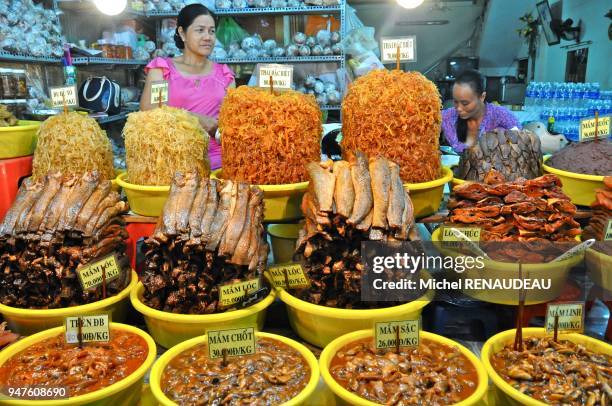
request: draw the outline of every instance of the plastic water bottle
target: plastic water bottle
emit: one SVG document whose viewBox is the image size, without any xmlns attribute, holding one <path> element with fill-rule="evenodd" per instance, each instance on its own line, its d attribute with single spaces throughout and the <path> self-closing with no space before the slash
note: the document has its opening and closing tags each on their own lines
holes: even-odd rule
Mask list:
<svg viewBox="0 0 612 406">
<path fill-rule="evenodd" d="M 530 82 L 527 87 L 526 89 L 524 105 L 526 110 L 530 110 L 533 105 L 534 105 L 535 99 L 535 82 Z"/>
<path fill-rule="evenodd" d="M 581 109 L 583 108 L 583 104 L 585 85 L 580 83 L 581 84 L 577 84 L 575 92 L 574 107 Z"/>
</svg>

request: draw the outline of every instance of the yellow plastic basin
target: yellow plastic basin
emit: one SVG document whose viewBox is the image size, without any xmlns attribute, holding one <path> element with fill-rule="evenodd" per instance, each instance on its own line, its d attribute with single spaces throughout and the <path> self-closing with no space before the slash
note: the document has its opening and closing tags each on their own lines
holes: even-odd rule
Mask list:
<svg viewBox="0 0 612 406">
<path fill-rule="evenodd" d="M 590 277 L 594 283 L 608 291 L 612 291 L 612 256 L 602 253 L 591 248 L 588 248 L 585 254 L 585 263 Z"/>
<path fill-rule="evenodd" d="M 111 406 L 128 406 L 137 405 L 140 399 L 145 374 L 155 360 L 157 353 L 156 345 L 152 338 L 145 332 L 132 326 L 116 323 L 111 323 L 111 330 L 121 330 L 136 334 L 145 340 L 149 349 L 148 355 L 143 364 L 135 371 L 127 377 L 105 388 L 87 394 L 60 400 L 2 400 L 0 404 L 7 405 L 59 406 L 68 405 Z M 0 365 L 21 351 L 38 342 L 64 333 L 64 327 L 62 326 L 40 332 L 18 341 L 0 352 Z"/>
<path fill-rule="evenodd" d="M 536 400 L 520 392 L 504 381 L 504 380 L 493 368 L 490 361 L 491 356 L 504 348 L 505 344 L 514 343 L 515 329 L 511 329 L 497 334 L 486 341 L 481 352 L 481 359 L 487 372 L 489 377 L 493 382 L 496 391 L 495 396 L 497 401 L 496 404 L 503 405 L 510 405 L 545 406 L 546 403 Z M 612 354 L 612 346 L 602 341 L 580 334 L 559 334 L 559 340 L 568 340 L 574 343 L 579 344 L 592 351 L 603 354 Z M 544 328 L 523 328 L 523 339 L 530 337 L 542 337 L 547 335 Z"/>
<path fill-rule="evenodd" d="M 291 261 L 296 247 L 296 242 L 298 237 L 299 231 L 302 227 L 300 224 L 272 224 L 267 227 L 268 233 L 270 236 L 274 260 L 276 264 L 286 263 Z"/>
<path fill-rule="evenodd" d="M 157 217 L 161 215 L 170 190 L 170 186 L 149 186 L 133 184 L 126 181 L 127 176 L 127 172 L 119 174 L 115 182 L 123 189 L 127 197 L 130 208 L 134 213 L 144 216 Z"/>
<path fill-rule="evenodd" d="M 434 291 L 429 291 L 419 298 L 411 302 L 395 306 L 377 309 L 348 309 L 334 308 L 310 303 L 297 298 L 281 288 L 276 288 L 280 299 L 286 304 L 290 324 L 294 332 L 304 340 L 320 348 L 324 347 L 335 339 L 347 333 L 372 327 L 375 321 L 390 321 L 402 319 L 418 318 L 426 305 L 430 303 L 434 295 Z"/>
<path fill-rule="evenodd" d="M 553 263 L 527 264 L 522 264 L 523 278 L 528 279 L 550 279 L 550 289 L 525 289 L 526 295 L 525 304 L 528 305 L 548 302 L 558 298 L 565 286 L 569 272 L 575 266 L 582 262 L 584 254 L 582 253 L 565 260 Z M 484 269 L 467 269 L 462 273 L 452 273 L 459 280 L 475 279 L 510 280 L 519 278 L 519 263 L 484 260 Z M 463 293 L 475 299 L 491 303 L 507 305 L 518 305 L 519 290 L 513 289 L 471 289 L 461 288 Z M 456 257 L 464 254 L 445 248 L 440 244 L 435 245 L 444 255 Z M 437 228 L 432 235 L 433 243 L 440 242 L 440 228 Z"/>
<path fill-rule="evenodd" d="M 119 192 L 121 189 L 117 181 L 117 177 L 121 175 L 122 174 L 126 173 L 126 170 L 122 169 L 115 169 L 115 179 L 113 179 L 111 180 L 112 190 Z"/>
<path fill-rule="evenodd" d="M 36 146 L 37 137 L 36 135 L 41 122 L 28 120 L 19 120 L 17 126 L 9 127 L 0 127 L 0 159 L 7 159 L 25 156 L 33 154 Z"/>
<path fill-rule="evenodd" d="M 118 294 L 96 302 L 72 307 L 52 309 L 27 309 L 12 307 L 0 304 L 0 311 L 7 323 L 9 329 L 16 333 L 23 335 L 30 335 L 51 328 L 63 325 L 65 317 L 83 315 L 90 313 L 109 312 L 113 321 L 121 322 L 126 320 L 129 304 L 128 297 L 138 281 L 138 277 L 135 271 L 131 271 L 132 277 L 130 284 Z"/>
<path fill-rule="evenodd" d="M 302 182 L 298 183 L 277 185 L 257 185 L 264 193 L 264 202 L 265 206 L 264 213 L 264 222 L 275 222 L 296 220 L 303 217 L 300 207 L 303 195 L 308 187 L 308 182 Z M 217 179 L 224 179 L 222 169 L 217 169 L 211 173 L 211 177 Z"/>
<path fill-rule="evenodd" d="M 262 329 L 265 321 L 266 309 L 274 300 L 276 295 L 273 288 L 268 296 L 259 302 L 246 308 L 222 313 L 198 315 L 173 313 L 157 310 L 145 305 L 142 300 L 144 285 L 140 282 L 131 292 L 130 297 L 132 304 L 136 310 L 143 314 L 148 330 L 158 344 L 166 348 L 170 348 L 189 339 L 203 335 L 210 329 L 230 329 L 256 325 L 258 329 Z"/>
<path fill-rule="evenodd" d="M 443 167 L 443 176 L 440 178 L 429 182 L 419 183 L 405 183 L 404 188 L 409 190 L 411 199 L 414 207 L 414 217 L 419 218 L 427 216 L 437 212 L 443 197 L 444 185 L 453 179 L 453 173 L 449 167 Z"/>
<path fill-rule="evenodd" d="M 310 350 L 302 344 L 288 338 L 274 334 L 259 332 L 255 332 L 256 337 L 272 339 L 283 343 L 295 349 L 306 359 L 311 371 L 311 376 L 305 388 L 294 398 L 282 405 L 287 406 L 295 406 L 303 404 L 312 395 L 316 388 L 320 378 L 319 368 L 317 360 Z M 207 335 L 196 337 L 175 346 L 164 353 L 155 363 L 151 371 L 150 380 L 151 390 L 160 405 L 171 406 L 177 405 L 166 396 L 161 389 L 160 383 L 163 372 L 171 360 L 183 352 L 190 348 L 208 341 Z"/>
<path fill-rule="evenodd" d="M 345 346 L 351 343 L 368 337 L 372 337 L 373 333 L 372 328 L 369 329 L 352 332 L 339 337 L 326 346 L 319 359 L 322 378 L 335 395 L 347 404 L 359 406 L 375 406 L 379 404 L 362 398 L 346 389 L 335 381 L 330 372 L 329 367 L 336 353 Z M 462 406 L 475 405 L 483 399 L 487 391 L 488 383 L 487 373 L 484 367 L 478 358 L 468 349 L 456 342 L 444 337 L 425 331 L 420 331 L 420 339 L 434 341 L 449 346 L 458 348 L 461 353 L 466 356 L 476 369 L 478 377 L 478 384 L 474 393 L 462 401 L 456 404 Z"/>
<path fill-rule="evenodd" d="M 589 206 L 596 200 L 595 195 L 595 190 L 599 188 L 604 188 L 603 180 L 604 176 L 579 174 L 558 169 L 551 167 L 545 164 L 551 156 L 546 156 L 544 159 L 543 172 L 557 175 L 561 179 L 563 192 L 569 197 L 574 204 L 578 205 Z"/>
</svg>

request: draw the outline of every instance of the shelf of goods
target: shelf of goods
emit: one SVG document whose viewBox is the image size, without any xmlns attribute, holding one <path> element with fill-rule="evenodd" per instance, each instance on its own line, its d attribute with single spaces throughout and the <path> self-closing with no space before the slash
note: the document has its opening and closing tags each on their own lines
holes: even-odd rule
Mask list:
<svg viewBox="0 0 612 406">
<path fill-rule="evenodd" d="M 228 58 L 215 60 L 219 63 L 230 64 L 239 64 L 250 63 L 254 64 L 259 63 L 301 63 L 324 62 L 341 62 L 345 58 L 341 55 L 337 55 L 335 56 L 306 56 L 284 57 L 275 57 L 251 59 L 246 59 Z"/>
<path fill-rule="evenodd" d="M 286 15 L 309 14 L 330 14 L 343 12 L 342 11 L 343 6 L 337 5 L 339 6 L 315 6 L 293 7 L 264 7 L 242 8 L 232 8 L 222 9 L 218 8 L 215 10 L 215 14 L 220 16 L 235 15 L 270 15 L 277 14 Z M 135 10 L 130 10 L 130 13 L 139 16 L 143 16 L 153 18 L 168 18 L 177 17 L 178 13 L 176 12 L 162 12 L 158 11 L 148 12 L 143 12 Z"/>
<path fill-rule="evenodd" d="M 77 57 L 73 59 L 73 65 L 92 65 L 96 64 L 101 65 L 101 64 L 116 65 L 145 65 L 149 62 L 146 60 L 124 59 L 112 58 L 90 57 Z"/>
<path fill-rule="evenodd" d="M 0 61 L 9 62 L 27 62 L 50 63 L 60 63 L 60 58 L 52 57 L 48 57 L 34 56 L 26 54 L 20 53 L 13 53 L 4 51 L 0 51 Z"/>
</svg>

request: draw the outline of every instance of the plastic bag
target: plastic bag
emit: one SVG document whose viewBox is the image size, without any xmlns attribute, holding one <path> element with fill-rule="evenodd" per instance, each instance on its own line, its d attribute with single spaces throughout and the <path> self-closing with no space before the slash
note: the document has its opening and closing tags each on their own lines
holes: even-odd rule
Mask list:
<svg viewBox="0 0 612 406">
<path fill-rule="evenodd" d="M 243 39 L 249 35 L 247 31 L 246 31 L 241 27 L 238 24 L 233 18 L 229 17 L 221 17 L 217 30 L 216 36 L 222 43 L 227 44 L 231 44 L 234 42 L 241 43 Z"/>
</svg>

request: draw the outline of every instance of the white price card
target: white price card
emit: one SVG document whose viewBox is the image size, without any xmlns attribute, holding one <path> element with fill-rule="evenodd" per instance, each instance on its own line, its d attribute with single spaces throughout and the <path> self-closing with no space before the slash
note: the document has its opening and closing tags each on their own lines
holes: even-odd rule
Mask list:
<svg viewBox="0 0 612 406">
<path fill-rule="evenodd" d="M 397 50 L 399 45 L 400 57 L 400 62 L 416 62 L 416 36 L 407 36 L 405 37 L 382 37 L 380 43 L 381 55 L 382 63 L 392 63 L 397 61 Z"/>
<path fill-rule="evenodd" d="M 77 89 L 75 84 L 70 86 L 66 86 L 50 87 L 50 94 L 52 106 L 53 108 L 72 107 L 78 106 L 78 102 Z"/>
<path fill-rule="evenodd" d="M 605 139 L 609 137 L 611 132 L 611 115 L 605 115 L 596 118 L 581 119 L 580 124 L 579 136 L 581 142 L 592 141 L 596 139 Z"/>
<path fill-rule="evenodd" d="M 151 83 L 151 104 L 160 104 L 160 96 L 161 98 L 161 103 L 167 103 L 169 99 L 169 86 L 167 81 L 156 81 Z"/>
<path fill-rule="evenodd" d="M 293 65 L 267 64 L 258 64 L 257 68 L 258 86 L 264 88 L 270 88 L 270 79 L 272 79 L 273 89 L 278 90 L 286 90 L 290 89 L 293 82 Z"/>
<path fill-rule="evenodd" d="M 77 316 L 65 317 L 65 336 L 66 342 L 70 344 L 92 342 L 108 342 L 110 339 L 110 319 L 108 314 L 99 314 L 95 315 Z"/>
</svg>

